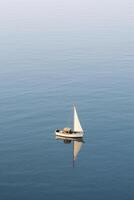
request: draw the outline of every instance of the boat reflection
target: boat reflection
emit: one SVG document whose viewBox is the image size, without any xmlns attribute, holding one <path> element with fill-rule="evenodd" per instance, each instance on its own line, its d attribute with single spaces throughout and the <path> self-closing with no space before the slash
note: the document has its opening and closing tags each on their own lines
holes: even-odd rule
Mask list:
<svg viewBox="0 0 134 200">
<path fill-rule="evenodd" d="M 64 137 L 56 136 L 56 140 L 61 140 L 65 143 L 63 144 L 68 144 L 72 143 L 73 145 L 73 166 L 74 168 L 75 160 L 76 160 L 81 149 L 84 142 L 82 138 L 70 138 Z"/>
</svg>

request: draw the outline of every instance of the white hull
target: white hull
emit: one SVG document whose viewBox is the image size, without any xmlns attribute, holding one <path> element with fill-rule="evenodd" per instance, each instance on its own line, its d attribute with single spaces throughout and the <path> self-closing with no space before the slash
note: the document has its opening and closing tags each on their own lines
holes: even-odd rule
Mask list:
<svg viewBox="0 0 134 200">
<path fill-rule="evenodd" d="M 69 138 L 82 138 L 83 136 L 83 132 L 67 133 L 66 133 L 62 131 L 58 131 L 60 132 L 55 131 L 56 136 L 64 137 Z"/>
</svg>

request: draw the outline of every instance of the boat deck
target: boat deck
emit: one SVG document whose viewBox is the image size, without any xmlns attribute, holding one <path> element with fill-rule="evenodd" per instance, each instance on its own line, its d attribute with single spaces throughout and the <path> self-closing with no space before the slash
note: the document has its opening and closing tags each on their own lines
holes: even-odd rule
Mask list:
<svg viewBox="0 0 134 200">
<path fill-rule="evenodd" d="M 65 132 L 61 130 L 56 130 L 55 133 L 57 136 L 65 137 L 74 138 L 79 138 L 83 137 L 83 132 L 73 132 L 73 131 L 69 133 Z"/>
</svg>

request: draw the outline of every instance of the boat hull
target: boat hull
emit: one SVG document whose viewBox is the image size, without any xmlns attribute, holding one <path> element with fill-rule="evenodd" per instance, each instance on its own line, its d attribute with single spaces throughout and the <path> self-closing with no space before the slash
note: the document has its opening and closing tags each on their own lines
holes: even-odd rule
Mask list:
<svg viewBox="0 0 134 200">
<path fill-rule="evenodd" d="M 55 131 L 55 135 L 58 136 L 68 138 L 82 138 L 83 136 L 83 132 L 67 133 L 66 133 L 62 131 L 58 131 L 60 132 Z"/>
</svg>

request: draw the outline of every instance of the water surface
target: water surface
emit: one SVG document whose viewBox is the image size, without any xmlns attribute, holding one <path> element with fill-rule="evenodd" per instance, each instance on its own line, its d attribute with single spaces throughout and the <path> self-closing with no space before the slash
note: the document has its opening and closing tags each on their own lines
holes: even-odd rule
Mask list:
<svg viewBox="0 0 134 200">
<path fill-rule="evenodd" d="M 11 200 L 36 199 L 40 200 L 61 199 L 90 199 L 94 200 L 107 199 L 111 200 L 120 199 L 124 200 L 129 199 L 133 199 L 134 194 L 133 189 L 134 175 L 133 171 L 134 161 L 134 125 L 133 121 L 134 117 L 134 75 L 134 62 L 132 34 L 133 30 L 130 31 L 130 23 L 129 19 L 119 18 L 111 20 L 105 18 L 97 19 L 85 17 L 86 22 L 78 12 L 75 19 L 71 11 L 72 21 L 71 17 L 54 23 L 54 17 L 52 17 L 53 25 L 50 19 L 48 23 L 41 21 L 43 14 L 38 16 L 34 24 L 34 18 L 30 17 L 21 18 L 24 14 L 17 12 L 15 6 L 14 11 L 10 20 L 6 25 L 5 20 L 1 26 L 0 57 L 1 62 L 0 71 L 0 176 L 0 195 L 2 200 Z M 72 143 L 66 145 L 63 141 L 55 140 L 54 133 L 54 129 L 66 126 L 72 126 L 72 103 L 76 104 L 82 125 L 85 131 L 84 142 L 73 169 L 72 162 Z M 43 3 L 39 2 L 40 10 Z M 56 18 L 56 20 L 62 19 L 62 16 Z M 24 4 L 21 9 L 25 11 Z M 32 12 L 31 16 L 35 16 Z"/>
</svg>

